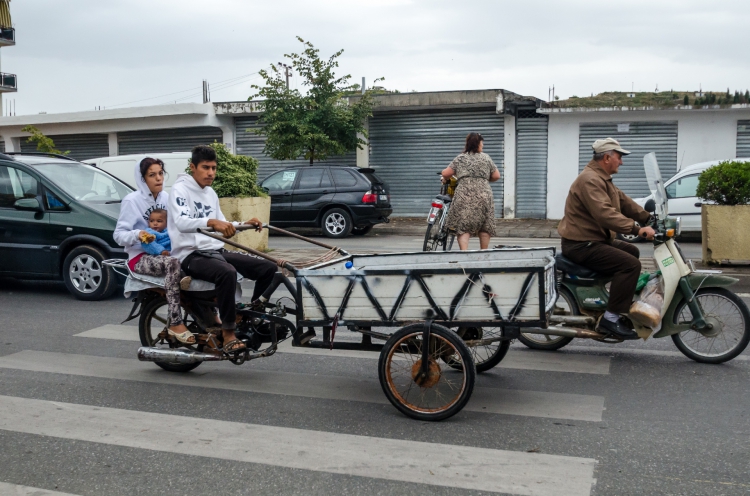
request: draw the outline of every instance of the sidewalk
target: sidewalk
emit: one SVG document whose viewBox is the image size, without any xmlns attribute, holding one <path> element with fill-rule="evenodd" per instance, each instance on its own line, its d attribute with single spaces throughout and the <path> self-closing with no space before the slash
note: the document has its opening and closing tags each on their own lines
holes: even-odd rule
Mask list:
<svg viewBox="0 0 750 496">
<path fill-rule="evenodd" d="M 560 238 L 556 228 L 560 220 L 533 219 L 496 219 L 496 225 L 497 237 L 542 238 Z M 373 229 L 372 233 L 395 235 L 417 235 L 424 236 L 427 224 L 426 217 L 415 218 L 411 217 L 391 217 L 390 222 L 386 224 L 378 224 Z"/>
</svg>

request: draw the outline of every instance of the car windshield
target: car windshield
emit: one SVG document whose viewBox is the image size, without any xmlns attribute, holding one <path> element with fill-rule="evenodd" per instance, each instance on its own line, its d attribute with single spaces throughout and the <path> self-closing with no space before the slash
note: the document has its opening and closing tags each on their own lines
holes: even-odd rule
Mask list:
<svg viewBox="0 0 750 496">
<path fill-rule="evenodd" d="M 130 187 L 113 177 L 89 165 L 70 161 L 72 162 L 48 163 L 35 165 L 35 169 L 75 199 L 79 201 L 94 203 L 106 203 L 119 202 L 128 194 L 133 191 Z"/>
<path fill-rule="evenodd" d="M 693 197 L 697 196 L 697 190 L 700 174 L 693 175 L 689 175 L 675 180 L 666 186 L 667 197 L 670 199 Z"/>
</svg>

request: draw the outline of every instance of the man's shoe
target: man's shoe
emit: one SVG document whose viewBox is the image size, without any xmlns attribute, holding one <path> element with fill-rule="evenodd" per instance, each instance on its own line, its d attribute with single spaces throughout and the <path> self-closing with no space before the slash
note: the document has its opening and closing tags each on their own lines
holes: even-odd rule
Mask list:
<svg viewBox="0 0 750 496">
<path fill-rule="evenodd" d="M 612 322 L 604 318 L 601 318 L 596 330 L 600 333 L 620 339 L 627 340 L 638 339 L 637 333 L 633 330 L 627 327 L 619 318 L 617 322 Z"/>
</svg>

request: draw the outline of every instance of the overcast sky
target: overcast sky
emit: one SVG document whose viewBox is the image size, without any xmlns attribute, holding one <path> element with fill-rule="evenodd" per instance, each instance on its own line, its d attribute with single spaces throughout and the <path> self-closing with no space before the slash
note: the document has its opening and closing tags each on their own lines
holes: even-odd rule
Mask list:
<svg viewBox="0 0 750 496">
<path fill-rule="evenodd" d="M 326 56 L 343 47 L 340 71 L 353 76 L 353 82 L 384 76 L 387 89 L 427 91 L 500 88 L 545 99 L 552 84 L 562 98 L 611 90 L 638 91 L 699 89 L 750 89 L 750 3 L 746 0 L 716 2 L 685 0 L 612 1 L 554 0 L 541 1 L 347 0 L 67 0 L 11 0 L 11 11 L 18 45 L 0 50 L 3 71 L 18 75 L 19 92 L 4 94 L 5 100 L 16 98 L 16 115 L 86 110 L 102 107 L 151 105 L 179 101 L 201 101 L 201 80 L 205 79 L 212 85 L 212 101 L 246 100 L 258 70 L 301 48 L 296 35 L 312 41 Z"/>
</svg>

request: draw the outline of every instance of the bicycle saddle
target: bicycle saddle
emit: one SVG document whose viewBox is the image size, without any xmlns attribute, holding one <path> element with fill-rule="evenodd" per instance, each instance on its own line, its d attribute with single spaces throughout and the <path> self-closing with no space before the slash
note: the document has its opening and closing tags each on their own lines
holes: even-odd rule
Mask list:
<svg viewBox="0 0 750 496">
<path fill-rule="evenodd" d="M 577 264 L 568 259 L 559 252 L 555 257 L 556 269 L 570 276 L 588 279 L 594 279 L 604 277 L 593 270 Z"/>
<path fill-rule="evenodd" d="M 452 199 L 449 195 L 437 195 L 436 198 L 441 200 L 445 203 L 449 203 L 453 200 Z"/>
</svg>

